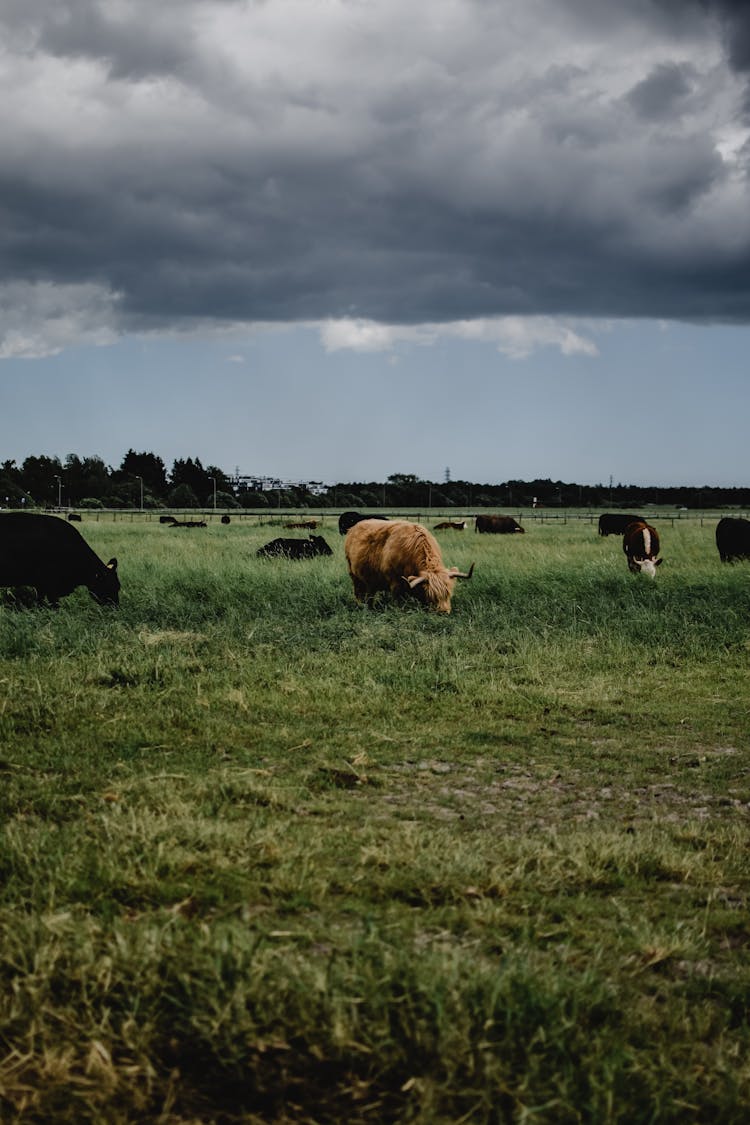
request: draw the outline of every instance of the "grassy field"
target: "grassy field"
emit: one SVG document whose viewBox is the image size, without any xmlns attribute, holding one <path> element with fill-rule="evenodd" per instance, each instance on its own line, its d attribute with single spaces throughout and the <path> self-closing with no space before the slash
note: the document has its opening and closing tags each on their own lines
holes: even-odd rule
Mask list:
<svg viewBox="0 0 750 1125">
<path fill-rule="evenodd" d="M 120 610 L 101 609 L 81 589 L 54 610 L 0 610 L 0 1120 L 11 1122 L 311 1123 L 746 1122 L 750 1113 L 750 714 L 750 565 L 721 566 L 709 522 L 683 520 L 662 526 L 663 565 L 654 581 L 628 573 L 619 538 L 600 539 L 589 522 L 533 524 L 524 537 L 442 533 L 445 562 L 476 573 L 457 588 L 450 617 L 384 603 L 372 612 L 355 607 L 335 520 L 324 531 L 335 555 L 302 562 L 255 559 L 255 549 L 279 531 L 241 523 L 180 532 L 138 521 L 84 521 L 80 529 L 104 560 L 117 554 L 122 585 Z"/>
</svg>

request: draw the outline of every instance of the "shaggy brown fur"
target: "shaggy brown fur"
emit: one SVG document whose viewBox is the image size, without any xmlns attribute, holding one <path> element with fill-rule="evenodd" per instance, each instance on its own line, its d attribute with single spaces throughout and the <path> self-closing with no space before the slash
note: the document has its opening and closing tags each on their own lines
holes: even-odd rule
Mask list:
<svg viewBox="0 0 750 1125">
<path fill-rule="evenodd" d="M 444 566 L 438 544 L 429 531 L 420 525 L 403 521 L 385 522 L 375 519 L 368 519 L 355 524 L 346 534 L 345 551 L 356 599 L 370 603 L 378 591 L 390 591 L 395 597 L 411 593 L 428 606 L 440 612 L 450 613 L 454 581 L 458 578 L 470 578 L 473 571 L 473 564 L 468 574 L 460 573 L 456 567 L 449 569 Z"/>
</svg>

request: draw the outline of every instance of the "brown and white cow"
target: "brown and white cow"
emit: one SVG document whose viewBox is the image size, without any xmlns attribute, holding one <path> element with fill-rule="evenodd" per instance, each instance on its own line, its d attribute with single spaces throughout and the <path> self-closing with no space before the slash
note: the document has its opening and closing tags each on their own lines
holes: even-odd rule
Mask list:
<svg viewBox="0 0 750 1125">
<path fill-rule="evenodd" d="M 656 567 L 662 564 L 662 559 L 657 557 L 660 547 L 659 536 L 655 529 L 643 520 L 639 520 L 628 525 L 623 535 L 623 549 L 626 555 L 629 569 L 634 573 L 643 573 L 655 578 Z"/>
<path fill-rule="evenodd" d="M 366 519 L 355 524 L 346 534 L 345 551 L 356 600 L 369 604 L 379 591 L 389 591 L 396 596 L 412 594 L 428 607 L 444 613 L 451 613 L 451 598 L 457 578 L 471 578 L 474 567 L 473 563 L 468 573 L 460 572 L 457 567 L 445 568 L 437 541 L 424 526 L 404 521 L 385 522 L 377 519 Z"/>
<path fill-rule="evenodd" d="M 467 525 L 467 520 L 462 521 L 443 521 L 434 526 L 434 530 L 445 530 L 449 529 L 461 531 L 465 530 Z"/>
</svg>

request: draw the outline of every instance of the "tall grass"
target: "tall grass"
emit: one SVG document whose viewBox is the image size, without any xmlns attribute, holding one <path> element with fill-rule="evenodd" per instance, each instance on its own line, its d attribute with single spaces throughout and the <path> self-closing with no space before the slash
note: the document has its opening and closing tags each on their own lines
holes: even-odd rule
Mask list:
<svg viewBox="0 0 750 1125">
<path fill-rule="evenodd" d="M 628 574 L 619 539 L 599 539 L 588 523 L 533 526 L 525 536 L 444 535 L 444 560 L 476 574 L 458 587 L 449 618 L 384 600 L 371 612 L 355 606 L 338 535 L 325 531 L 335 556 L 295 563 L 254 557 L 267 532 L 235 524 L 181 533 L 153 525 L 89 523 L 81 529 L 102 557 L 118 556 L 123 587 L 120 611 L 101 609 L 80 590 L 58 610 L 0 610 L 0 1119 L 9 1121 L 256 1122 L 745 1121 L 750 1103 L 748 658 L 750 567 L 720 565 L 709 528 L 685 521 L 662 533 L 664 562 L 655 581 Z"/>
</svg>

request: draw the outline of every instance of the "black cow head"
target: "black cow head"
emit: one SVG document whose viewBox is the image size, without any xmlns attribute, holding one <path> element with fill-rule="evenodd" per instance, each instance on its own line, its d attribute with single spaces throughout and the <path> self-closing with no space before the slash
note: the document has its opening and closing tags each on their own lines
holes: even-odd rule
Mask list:
<svg viewBox="0 0 750 1125">
<path fill-rule="evenodd" d="M 89 588 L 91 594 L 98 603 L 104 605 L 119 606 L 119 598 L 120 583 L 117 571 L 117 558 L 112 558 L 108 563 L 97 569 Z"/>
<path fill-rule="evenodd" d="M 332 550 L 326 541 L 324 537 L 316 535 L 310 535 L 309 538 L 313 545 L 316 554 L 325 555 L 329 556 L 333 554 Z"/>
</svg>

